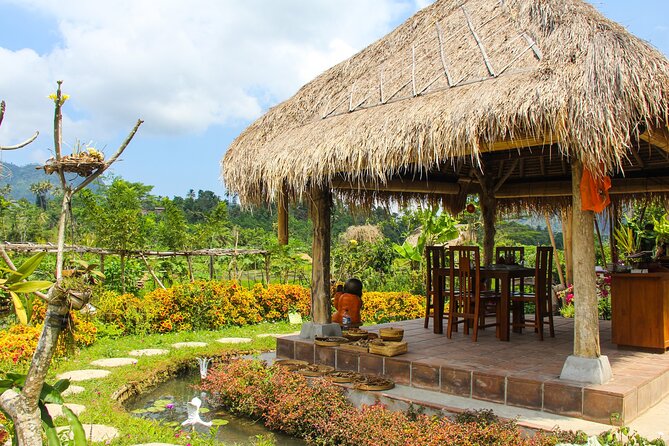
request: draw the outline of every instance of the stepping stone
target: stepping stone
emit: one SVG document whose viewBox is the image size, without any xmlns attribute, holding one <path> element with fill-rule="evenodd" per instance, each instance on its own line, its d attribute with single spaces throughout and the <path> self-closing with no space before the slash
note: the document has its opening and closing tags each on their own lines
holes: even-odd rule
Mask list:
<svg viewBox="0 0 669 446">
<path fill-rule="evenodd" d="M 98 424 L 83 424 L 83 428 L 87 439 L 92 442 L 103 442 L 114 439 L 119 436 L 119 432 L 115 427 Z M 57 432 L 68 431 L 71 429 L 67 426 L 57 427 Z M 73 436 L 70 431 L 69 436 L 72 440 Z"/>
<path fill-rule="evenodd" d="M 255 336 L 261 338 L 270 337 L 279 338 L 283 337 L 292 336 L 300 334 L 300 332 L 294 332 L 290 333 L 269 333 L 259 334 Z"/>
<path fill-rule="evenodd" d="M 181 342 L 173 344 L 172 343 L 172 347 L 179 349 L 180 348 L 189 348 L 204 347 L 208 345 L 207 343 L 203 342 Z"/>
<path fill-rule="evenodd" d="M 145 443 L 143 444 L 137 444 L 132 446 L 177 446 L 179 445 L 164 443 Z"/>
<path fill-rule="evenodd" d="M 116 367 L 128 365 L 132 365 L 136 364 L 139 360 L 132 358 L 106 358 L 102 359 L 96 360 L 89 364 L 100 367 Z"/>
<path fill-rule="evenodd" d="M 49 414 L 50 414 L 53 419 L 64 416 L 62 408 L 62 405 L 58 404 L 51 404 L 49 403 L 45 405 Z M 87 408 L 84 405 L 68 403 L 64 404 L 73 412 L 78 416 Z"/>
<path fill-rule="evenodd" d="M 167 354 L 169 350 L 163 349 L 142 349 L 138 350 L 133 350 L 129 352 L 129 355 L 138 357 L 145 356 L 151 356 Z"/>
<path fill-rule="evenodd" d="M 217 338 L 217 342 L 226 344 L 235 344 L 252 342 L 252 339 L 248 338 L 244 338 L 227 337 L 218 339 Z"/>
<path fill-rule="evenodd" d="M 109 375 L 110 371 L 106 370 L 92 369 L 87 370 L 77 370 L 63 373 L 57 376 L 58 379 L 68 379 L 71 381 L 82 381 L 94 379 L 103 378 Z"/>
<path fill-rule="evenodd" d="M 61 393 L 62 396 L 65 396 L 74 395 L 85 391 L 85 388 L 80 386 L 74 385 L 70 385 L 66 390 Z"/>
</svg>

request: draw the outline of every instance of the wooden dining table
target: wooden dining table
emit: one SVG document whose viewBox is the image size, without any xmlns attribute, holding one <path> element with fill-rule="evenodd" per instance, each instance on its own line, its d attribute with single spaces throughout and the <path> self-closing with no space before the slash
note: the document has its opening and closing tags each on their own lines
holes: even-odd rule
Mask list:
<svg viewBox="0 0 669 446">
<path fill-rule="evenodd" d="M 511 265 L 501 264 L 495 264 L 480 268 L 480 277 L 484 280 L 493 279 L 499 281 L 501 313 L 500 328 L 500 340 L 505 341 L 509 341 L 510 335 L 510 322 L 509 318 L 511 295 L 511 281 L 514 279 L 523 279 L 529 277 L 533 277 L 535 273 L 534 269 L 515 264 Z M 450 268 L 437 268 L 433 274 L 434 288 L 436 290 L 437 304 L 434 312 L 434 333 L 439 334 L 443 334 L 443 318 L 441 317 L 444 308 L 446 296 L 449 292 L 444 288 L 450 276 Z"/>
</svg>

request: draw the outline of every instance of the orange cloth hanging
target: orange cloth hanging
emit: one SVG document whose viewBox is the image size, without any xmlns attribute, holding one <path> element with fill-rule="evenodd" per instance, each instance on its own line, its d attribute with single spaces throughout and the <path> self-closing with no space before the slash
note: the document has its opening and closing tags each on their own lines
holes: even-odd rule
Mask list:
<svg viewBox="0 0 669 446">
<path fill-rule="evenodd" d="M 611 187 L 611 179 L 607 175 L 600 178 L 595 178 L 588 169 L 584 168 L 580 186 L 581 200 L 581 206 L 582 210 L 591 210 L 600 213 L 611 203 L 608 191 Z"/>
</svg>

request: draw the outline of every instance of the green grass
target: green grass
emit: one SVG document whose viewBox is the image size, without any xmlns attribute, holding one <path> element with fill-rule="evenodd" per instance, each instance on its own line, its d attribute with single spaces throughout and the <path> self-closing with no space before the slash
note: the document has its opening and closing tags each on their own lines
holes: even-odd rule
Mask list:
<svg viewBox="0 0 669 446">
<path fill-rule="evenodd" d="M 250 351 L 261 352 L 275 349 L 276 339 L 272 337 L 256 338 L 255 335 L 263 333 L 289 333 L 297 330 L 297 326 L 286 323 L 264 324 L 243 327 L 234 327 L 218 331 L 204 331 L 120 337 L 116 339 L 99 339 L 92 346 L 81 350 L 75 357 L 58 359 L 53 362 L 46 382 L 55 383 L 57 374 L 73 370 L 102 368 L 89 365 L 95 359 L 114 357 L 128 357 L 128 352 L 135 349 L 156 348 L 169 349 L 169 354 L 138 358 L 138 364 L 107 369 L 112 373 L 105 378 L 73 383 L 86 389 L 83 393 L 65 397 L 66 402 L 86 405 L 86 409 L 79 417 L 82 423 L 104 424 L 116 427 L 120 432 L 119 438 L 108 444 L 117 445 L 130 445 L 155 442 L 162 442 L 183 445 L 220 445 L 212 440 L 201 436 L 197 438 L 181 436 L 176 439 L 174 429 L 149 420 L 139 418 L 127 413 L 119 403 L 111 398 L 113 393 L 127 383 L 135 381 L 143 381 L 155 371 L 170 369 L 186 361 L 191 361 L 195 364 L 195 356 L 213 356 L 232 351 Z M 173 342 L 200 341 L 209 343 L 206 347 L 174 349 L 170 346 Z M 246 337 L 254 339 L 251 343 L 237 344 L 222 344 L 215 341 L 222 337 Z M 56 425 L 66 425 L 65 419 L 56 419 Z"/>
</svg>

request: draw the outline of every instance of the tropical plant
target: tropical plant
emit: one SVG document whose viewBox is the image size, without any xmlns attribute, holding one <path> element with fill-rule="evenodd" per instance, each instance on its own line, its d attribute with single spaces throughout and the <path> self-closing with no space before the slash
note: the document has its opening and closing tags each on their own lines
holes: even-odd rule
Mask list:
<svg viewBox="0 0 669 446">
<path fill-rule="evenodd" d="M 622 226 L 617 228 L 614 232 L 614 238 L 622 255 L 628 256 L 637 252 L 639 247 L 639 241 L 632 227 L 626 226 Z"/>
<path fill-rule="evenodd" d="M 87 442 L 84 429 L 76 414 L 73 413 L 71 409 L 64 405 L 62 394 L 70 385 L 70 380 L 58 380 L 55 384 L 51 385 L 44 383 L 38 401 L 38 407 L 40 414 L 42 428 L 46 438 L 48 446 L 60 446 L 64 444 L 75 446 L 87 446 Z M 46 404 L 60 404 L 63 413 L 67 418 L 72 436 L 72 442 L 68 439 L 66 443 L 62 443 L 51 416 L 48 411 Z M 0 379 L 0 395 L 8 390 L 19 391 L 24 387 L 27 375 L 15 373 L 7 373 L 4 379 Z M 12 445 L 19 446 L 17 435 L 12 435 Z M 9 414 L 2 411 L 8 418 Z"/>
<path fill-rule="evenodd" d="M 653 217 L 654 232 L 656 233 L 657 241 L 658 245 L 662 243 L 669 243 L 669 213 L 665 213 L 663 216 L 658 219 Z"/>
<path fill-rule="evenodd" d="M 20 267 L 13 269 L 13 264 L 3 249 L 2 254 L 7 267 L 0 268 L 0 292 L 4 295 L 10 297 L 18 320 L 22 325 L 27 325 L 30 320 L 32 312 L 32 305 L 34 297 L 32 293 L 50 288 L 53 283 L 48 281 L 39 280 L 27 281 L 27 278 L 35 271 L 46 254 L 44 253 L 39 253 L 31 257 L 23 263 Z"/>
</svg>

